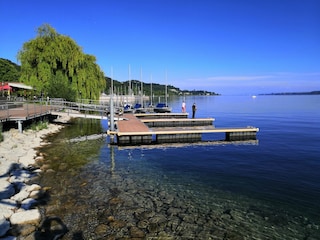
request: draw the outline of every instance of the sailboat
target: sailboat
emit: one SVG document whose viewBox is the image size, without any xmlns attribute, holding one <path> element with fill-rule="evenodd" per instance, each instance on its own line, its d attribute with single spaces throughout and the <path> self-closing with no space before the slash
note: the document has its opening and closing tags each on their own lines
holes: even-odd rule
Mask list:
<svg viewBox="0 0 320 240">
<path fill-rule="evenodd" d="M 159 103 L 155 106 L 154 111 L 156 113 L 170 113 L 172 110 L 172 108 L 168 106 L 167 101 L 167 83 L 165 86 L 165 103 L 163 103 L 159 101 Z M 167 73 L 166 75 L 166 80 L 167 78 Z"/>
<path fill-rule="evenodd" d="M 154 108 L 154 112 L 157 113 L 170 113 L 172 110 L 173 109 L 166 104 L 167 103 L 161 103 L 161 102 L 157 104 Z"/>
</svg>

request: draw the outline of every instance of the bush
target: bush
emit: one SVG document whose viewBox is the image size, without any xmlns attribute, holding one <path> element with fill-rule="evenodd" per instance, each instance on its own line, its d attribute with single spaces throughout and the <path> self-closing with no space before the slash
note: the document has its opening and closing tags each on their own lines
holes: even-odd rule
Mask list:
<svg viewBox="0 0 320 240">
<path fill-rule="evenodd" d="M 48 127 L 48 122 L 46 121 L 41 121 L 39 122 L 35 122 L 30 125 L 29 129 L 36 131 L 41 131 L 39 130 L 47 129 Z"/>
</svg>

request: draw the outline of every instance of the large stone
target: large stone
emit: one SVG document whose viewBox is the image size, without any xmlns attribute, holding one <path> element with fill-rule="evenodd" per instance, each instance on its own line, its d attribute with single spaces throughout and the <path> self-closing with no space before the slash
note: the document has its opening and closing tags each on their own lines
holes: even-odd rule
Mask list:
<svg viewBox="0 0 320 240">
<path fill-rule="evenodd" d="M 36 191 L 41 189 L 41 186 L 37 184 L 31 184 L 33 185 L 28 185 L 26 188 L 27 191 L 31 193 L 32 191 Z"/>
<path fill-rule="evenodd" d="M 24 200 L 21 202 L 21 208 L 25 210 L 27 210 L 31 208 L 33 206 L 37 204 L 37 201 L 35 199 L 31 198 L 28 198 Z"/>
<path fill-rule="evenodd" d="M 0 157 L 0 176 L 3 176 L 8 175 L 12 165 L 12 162 L 11 162 L 6 159 L 2 157 Z"/>
<path fill-rule="evenodd" d="M 0 217 L 0 237 L 5 235 L 6 233 L 10 228 L 10 222 L 5 219 L 4 217 Z"/>
<path fill-rule="evenodd" d="M 36 156 L 36 151 L 34 149 L 30 149 L 25 155 L 20 157 L 19 159 L 19 163 L 20 163 L 27 167 L 28 166 L 32 164 L 34 164 L 35 160 L 34 159 L 35 154 Z M 41 144 L 37 144 L 35 145 L 39 145 Z"/>
<path fill-rule="evenodd" d="M 1 200 L 0 201 L 0 217 L 10 218 L 14 211 L 17 207 L 17 205 L 15 201 L 8 199 L 3 199 Z"/>
<path fill-rule="evenodd" d="M 30 198 L 37 199 L 41 198 L 44 194 L 44 192 L 40 190 L 35 190 L 37 191 L 32 191 L 29 196 Z"/>
<path fill-rule="evenodd" d="M 10 220 L 11 224 L 30 224 L 37 225 L 40 223 L 41 217 L 40 213 L 38 209 L 31 209 L 33 210 L 29 210 L 15 213 L 10 217 Z"/>
<path fill-rule="evenodd" d="M 15 192 L 14 186 L 9 182 L 5 179 L 7 178 L 0 178 L 0 200 L 3 199 L 10 198 Z"/>
<path fill-rule="evenodd" d="M 17 201 L 17 202 L 21 202 L 25 199 L 28 198 L 28 197 L 30 193 L 27 190 L 25 185 L 18 193 L 11 197 L 11 199 Z"/>
<path fill-rule="evenodd" d="M 22 169 L 18 169 L 12 172 L 12 176 L 9 178 L 9 182 L 14 183 L 24 183 L 28 181 L 32 176 L 32 173 L 30 171 Z"/>
</svg>

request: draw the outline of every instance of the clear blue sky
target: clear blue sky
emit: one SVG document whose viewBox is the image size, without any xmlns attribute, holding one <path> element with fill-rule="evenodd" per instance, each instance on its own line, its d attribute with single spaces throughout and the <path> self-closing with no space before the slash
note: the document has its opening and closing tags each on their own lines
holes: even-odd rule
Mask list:
<svg viewBox="0 0 320 240">
<path fill-rule="evenodd" d="M 45 23 L 50 24 L 58 33 L 69 36 L 82 48 L 84 53 L 96 56 L 97 62 L 106 75 L 110 76 L 112 67 L 113 78 L 122 81 L 128 80 L 128 66 L 131 65 L 131 78 L 140 80 L 142 71 L 142 80 L 146 82 L 167 83 L 185 89 L 209 90 L 224 94 L 252 94 L 287 91 L 305 91 L 320 90 L 320 0 L 314 0 L 113 0 L 92 0 L 88 1 L 58 0 L 53 1 L 33 0 L 0 0 L 1 31 L 0 44 L 0 57 L 5 58 L 17 63 L 16 56 L 24 43 L 36 37 L 36 29 Z"/>
</svg>

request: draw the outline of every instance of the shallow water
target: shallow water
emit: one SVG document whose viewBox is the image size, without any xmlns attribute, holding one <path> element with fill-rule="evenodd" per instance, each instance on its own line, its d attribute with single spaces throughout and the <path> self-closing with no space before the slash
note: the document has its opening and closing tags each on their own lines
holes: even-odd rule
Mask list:
<svg viewBox="0 0 320 240">
<path fill-rule="evenodd" d="M 97 133 L 104 131 L 105 122 L 80 120 L 49 140 L 54 143 L 41 150 L 47 154 L 46 161 L 54 171 L 44 174 L 41 179 L 41 184 L 50 187 L 50 200 L 46 208 L 47 215 L 60 217 L 70 230 L 63 239 L 98 239 L 140 237 L 154 239 L 319 239 L 320 193 L 319 171 L 320 165 L 318 143 L 320 132 L 319 122 L 320 96 L 259 96 L 253 100 L 250 96 L 217 96 L 215 97 L 186 97 L 187 109 L 191 109 L 192 102 L 196 102 L 198 110 L 196 117 L 215 117 L 215 127 L 233 127 L 252 126 L 259 127 L 258 141 L 234 144 L 220 142 L 216 144 L 166 145 L 159 147 L 120 148 L 108 145 L 108 139 L 103 138 L 96 140 L 77 143 L 66 143 L 61 139 L 68 139 L 81 135 Z M 170 101 L 174 111 L 180 111 L 182 98 L 177 98 Z M 208 139 L 224 137 L 208 135 Z"/>
</svg>

